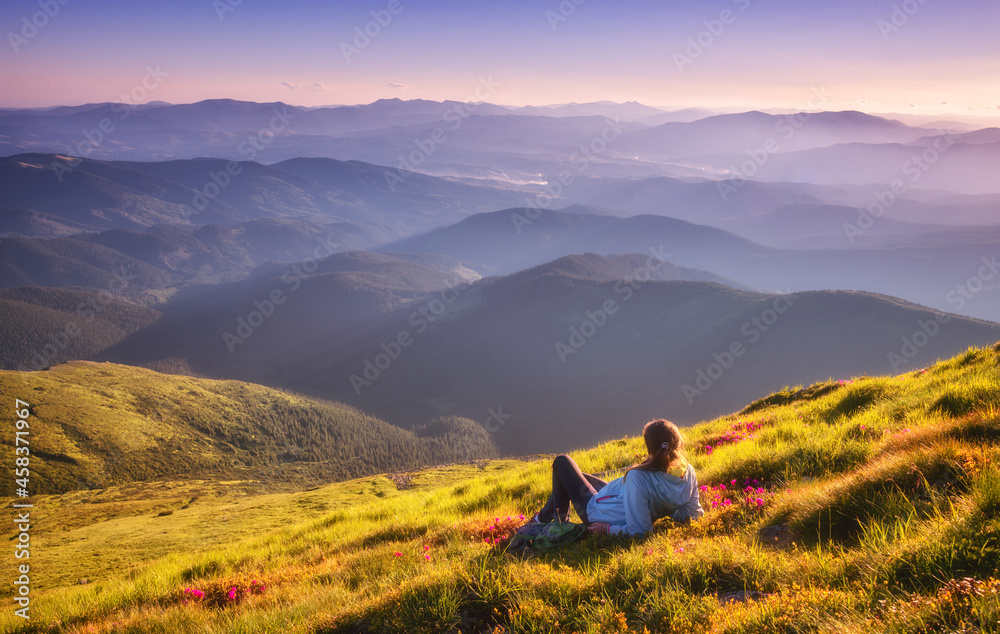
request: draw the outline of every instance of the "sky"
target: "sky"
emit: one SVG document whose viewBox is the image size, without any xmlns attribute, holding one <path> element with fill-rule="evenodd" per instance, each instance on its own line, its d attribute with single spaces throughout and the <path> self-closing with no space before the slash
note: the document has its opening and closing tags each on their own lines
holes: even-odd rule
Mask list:
<svg viewBox="0 0 1000 634">
<path fill-rule="evenodd" d="M 725 109 L 850 109 L 932 115 L 1000 116 L 1000 3 L 996 0 L 839 0 L 835 2 L 776 0 L 641 1 L 577 0 L 364 0 L 352 1 L 288 0 L 4 0 L 0 5 L 0 107 L 38 107 L 115 101 L 188 103 L 217 97 L 308 106 L 369 103 L 382 98 L 481 101 L 510 105 L 536 105 L 604 100 L 633 101 L 665 108 L 703 107 Z"/>
</svg>

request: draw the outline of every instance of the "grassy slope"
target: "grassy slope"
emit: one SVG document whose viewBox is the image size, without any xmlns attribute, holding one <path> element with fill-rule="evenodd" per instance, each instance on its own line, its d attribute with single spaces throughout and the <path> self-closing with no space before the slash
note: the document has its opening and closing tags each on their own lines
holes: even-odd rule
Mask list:
<svg viewBox="0 0 1000 634">
<path fill-rule="evenodd" d="M 200 379 L 121 365 L 76 361 L 45 371 L 25 373 L 0 371 L 0 395 L 7 404 L 19 397 L 32 405 L 31 450 L 38 459 L 32 462 L 31 491 L 41 493 L 57 493 L 167 478 L 264 479 L 273 490 L 299 488 L 312 484 L 437 463 L 495 455 L 495 449 L 485 430 L 470 421 L 453 419 L 437 427 L 435 434 L 415 434 L 343 405 L 304 398 L 249 383 Z M 5 455 L 13 456 L 13 435 L 0 438 Z M 0 495 L 13 495 L 13 480 L 0 480 Z"/>
<path fill-rule="evenodd" d="M 241 497 L 219 485 L 205 485 L 218 495 L 156 518 L 159 502 L 130 502 L 143 494 L 179 504 L 195 492 L 159 488 L 88 494 L 121 498 L 119 518 L 101 521 L 102 505 L 84 505 L 70 495 L 37 499 L 38 512 L 58 517 L 56 526 L 39 528 L 40 576 L 46 559 L 79 562 L 72 574 L 108 580 L 36 594 L 32 624 L 17 631 L 244 632 L 316 632 L 483 631 L 592 632 L 871 632 L 1000 631 L 999 532 L 1000 526 L 1000 347 L 974 350 L 921 372 L 790 389 L 753 404 L 744 412 L 686 429 L 689 457 L 698 471 L 706 517 L 689 528 L 659 523 L 647 539 L 594 538 L 530 560 L 514 559 L 484 540 L 504 534 L 520 515 L 536 510 L 549 489 L 548 461 L 488 463 L 480 474 L 472 467 L 454 467 L 417 474 L 409 490 L 399 491 L 381 476 L 285 495 Z M 642 449 L 639 440 L 627 438 L 574 454 L 584 469 L 594 472 L 627 466 Z M 97 563 L 123 543 L 126 552 L 174 552 L 133 569 Z M 114 544 L 95 545 L 89 558 L 85 538 L 103 539 L 118 527 Z M 185 601 L 185 587 L 205 592 L 204 599 Z M 739 441 L 748 421 L 763 425 Z M 758 480 L 748 505 L 742 487 Z M 4 612 L 0 624 L 11 627 L 16 618 Z M 195 537 L 183 551 L 172 548 L 187 537 Z M 209 527 L 198 518 L 216 518 Z"/>
</svg>

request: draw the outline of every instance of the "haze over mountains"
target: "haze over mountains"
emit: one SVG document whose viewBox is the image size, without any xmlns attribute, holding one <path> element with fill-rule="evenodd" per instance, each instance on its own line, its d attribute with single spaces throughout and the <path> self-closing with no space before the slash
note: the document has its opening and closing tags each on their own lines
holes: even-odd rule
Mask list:
<svg viewBox="0 0 1000 634">
<path fill-rule="evenodd" d="M 1000 338 L 1000 128 L 953 129 L 944 121 L 922 126 L 856 112 L 762 113 L 667 112 L 632 102 L 513 108 L 484 103 L 385 100 L 362 106 L 315 108 L 210 99 L 196 104 L 97 105 L 0 112 L 0 189 L 0 304 L 4 317 L 0 356 L 4 369 L 39 369 L 72 359 L 103 360 L 213 378 L 239 379 L 348 403 L 407 430 L 452 415 L 483 424 L 503 452 L 560 451 L 628 433 L 639 419 L 661 416 L 688 423 L 731 410 L 769 390 L 831 377 L 900 371 Z"/>
</svg>

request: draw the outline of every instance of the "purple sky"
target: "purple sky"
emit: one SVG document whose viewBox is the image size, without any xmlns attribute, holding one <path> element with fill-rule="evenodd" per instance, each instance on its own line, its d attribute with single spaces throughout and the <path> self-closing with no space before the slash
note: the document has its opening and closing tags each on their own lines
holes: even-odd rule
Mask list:
<svg viewBox="0 0 1000 634">
<path fill-rule="evenodd" d="M 221 97 L 311 105 L 367 103 L 385 97 L 471 100 L 482 76 L 500 84 L 482 100 L 512 105 L 631 100 L 662 107 L 807 108 L 814 88 L 822 87 L 831 97 L 821 108 L 926 114 L 1000 116 L 1000 2 L 981 0 L 849 0 L 797 3 L 785 0 L 713 0 L 706 2 L 609 2 L 605 0 L 484 1 L 374 0 L 361 2 L 233 0 L 5 0 L 0 6 L 0 25 L 6 41 L 0 48 L 0 107 L 27 107 L 127 100 L 133 91 L 143 99 L 182 103 Z M 146 67 L 160 70 L 161 80 L 148 80 Z M 375 35 L 355 40 L 357 27 Z M 137 90 L 145 78 L 150 90 Z"/>
</svg>

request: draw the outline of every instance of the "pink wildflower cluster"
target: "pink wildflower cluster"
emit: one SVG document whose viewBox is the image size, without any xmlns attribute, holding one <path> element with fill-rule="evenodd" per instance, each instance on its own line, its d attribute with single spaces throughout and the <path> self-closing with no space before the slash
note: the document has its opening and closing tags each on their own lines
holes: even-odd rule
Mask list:
<svg viewBox="0 0 1000 634">
<path fill-rule="evenodd" d="M 194 602 L 200 602 L 205 599 L 205 594 L 202 590 L 194 589 L 189 587 L 184 589 L 185 598 L 183 603 Z"/>
<path fill-rule="evenodd" d="M 210 602 L 213 604 L 223 604 L 227 602 L 237 602 L 250 595 L 263 593 L 267 586 L 261 581 L 254 579 L 246 586 L 237 585 L 231 586 L 221 595 L 213 592 Z M 189 587 L 184 589 L 185 598 L 183 603 L 200 603 L 206 600 L 206 593 L 201 590 Z"/>
<path fill-rule="evenodd" d="M 720 435 L 709 440 L 703 445 L 696 446 L 696 451 L 701 450 L 707 455 L 711 455 L 715 449 L 726 444 L 735 444 L 744 440 L 753 438 L 755 432 L 764 427 L 766 421 L 741 421 L 730 425 L 732 426 Z"/>
<path fill-rule="evenodd" d="M 243 587 L 238 585 L 230 587 L 226 594 L 226 599 L 231 602 L 237 602 L 250 595 L 263 593 L 266 587 L 263 582 L 254 579 L 250 581 L 249 586 Z"/>
<path fill-rule="evenodd" d="M 500 544 L 514 535 L 519 527 L 525 522 L 526 518 L 522 515 L 515 516 L 496 517 L 492 519 L 478 520 L 466 525 L 464 531 L 469 538 L 475 541 L 482 541 L 487 544 L 492 545 Z"/>
<path fill-rule="evenodd" d="M 423 557 L 426 562 L 431 560 L 430 550 L 430 546 L 424 544 L 423 549 L 424 553 Z M 402 552 L 397 551 L 393 553 L 393 557 L 400 558 L 404 555 Z"/>
<path fill-rule="evenodd" d="M 703 485 L 698 488 L 703 496 L 702 504 L 712 509 L 724 508 L 734 506 L 734 498 L 737 504 L 743 503 L 746 508 L 753 510 L 763 508 L 766 503 L 775 493 L 766 489 L 762 481 L 746 478 L 742 490 L 739 486 L 738 479 L 732 479 L 728 486 L 724 483 L 715 486 Z M 711 499 L 707 499 L 707 494 L 713 494 Z"/>
<path fill-rule="evenodd" d="M 842 386 L 847 385 L 851 385 L 855 382 L 852 380 L 840 380 L 839 379 L 838 384 Z"/>
</svg>

